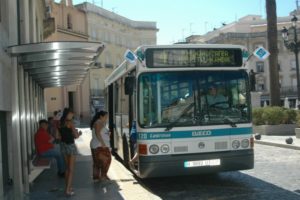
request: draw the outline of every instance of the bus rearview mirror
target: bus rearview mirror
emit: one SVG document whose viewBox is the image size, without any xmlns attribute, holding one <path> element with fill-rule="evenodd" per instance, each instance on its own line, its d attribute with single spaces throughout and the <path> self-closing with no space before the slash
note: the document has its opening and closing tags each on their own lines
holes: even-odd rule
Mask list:
<svg viewBox="0 0 300 200">
<path fill-rule="evenodd" d="M 133 76 L 129 76 L 125 78 L 125 95 L 132 95 L 133 93 L 135 81 L 135 77 Z"/>
</svg>

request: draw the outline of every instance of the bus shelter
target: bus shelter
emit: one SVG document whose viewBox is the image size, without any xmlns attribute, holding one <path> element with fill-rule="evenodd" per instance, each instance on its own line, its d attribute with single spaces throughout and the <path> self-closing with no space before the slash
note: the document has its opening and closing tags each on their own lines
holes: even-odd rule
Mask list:
<svg viewBox="0 0 300 200">
<path fill-rule="evenodd" d="M 97 42 L 44 42 L 40 43 L 25 44 L 16 46 L 11 46 L 6 49 L 7 54 L 11 57 L 11 70 L 12 74 L 11 87 L 12 124 L 10 132 L 13 133 L 9 143 L 14 144 L 11 149 L 14 159 L 9 161 L 8 166 L 11 166 L 12 172 L 12 180 L 14 180 L 14 187 L 19 188 L 20 191 L 29 192 L 29 183 L 33 180 L 35 175 L 33 167 L 31 163 L 35 150 L 34 139 L 34 134 L 38 127 L 38 121 L 43 118 L 46 118 L 46 110 L 44 94 L 44 89 L 51 87 L 60 87 L 70 85 L 80 85 L 88 73 L 88 70 L 93 67 L 95 62 L 100 55 L 104 48 L 104 44 Z"/>
<path fill-rule="evenodd" d="M 53 87 L 57 87 L 76 84 L 80 84 L 88 72 L 89 68 L 93 66 L 94 62 L 104 49 L 104 45 L 102 43 L 92 42 L 51 42 L 47 43 L 28 44 L 17 46 L 8 47 L 8 53 L 14 56 L 18 56 L 18 64 L 23 66 L 24 71 L 42 88 Z"/>
</svg>

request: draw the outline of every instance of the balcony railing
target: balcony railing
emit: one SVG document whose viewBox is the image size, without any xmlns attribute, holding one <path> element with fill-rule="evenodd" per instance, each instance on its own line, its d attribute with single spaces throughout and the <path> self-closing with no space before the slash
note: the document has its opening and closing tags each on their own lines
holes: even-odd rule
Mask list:
<svg viewBox="0 0 300 200">
<path fill-rule="evenodd" d="M 295 86 L 284 86 L 280 88 L 280 93 L 281 97 L 296 97 L 297 95 L 297 87 Z M 255 90 L 258 92 L 262 92 L 262 95 L 269 95 L 270 91 L 266 89 L 262 90 Z"/>
<path fill-rule="evenodd" d="M 281 96 L 287 96 L 285 97 L 292 96 L 297 96 L 297 87 L 295 86 L 285 86 L 280 88 L 280 92 Z"/>
</svg>

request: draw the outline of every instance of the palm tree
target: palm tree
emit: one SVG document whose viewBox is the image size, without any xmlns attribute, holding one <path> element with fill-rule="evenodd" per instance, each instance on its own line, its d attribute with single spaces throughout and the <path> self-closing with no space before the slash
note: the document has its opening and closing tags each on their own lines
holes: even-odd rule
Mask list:
<svg viewBox="0 0 300 200">
<path fill-rule="evenodd" d="M 266 0 L 267 25 L 268 50 L 270 53 L 269 61 L 270 83 L 270 90 L 271 106 L 280 106 L 281 102 L 280 101 L 280 93 L 279 82 L 278 61 L 278 57 L 277 36 L 277 21 L 276 4 L 276 0 Z"/>
</svg>

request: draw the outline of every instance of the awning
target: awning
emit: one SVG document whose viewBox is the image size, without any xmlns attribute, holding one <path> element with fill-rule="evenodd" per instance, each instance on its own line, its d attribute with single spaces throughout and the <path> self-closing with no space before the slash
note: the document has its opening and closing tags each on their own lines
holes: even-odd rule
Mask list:
<svg viewBox="0 0 300 200">
<path fill-rule="evenodd" d="M 8 47 L 7 52 L 13 56 L 17 56 L 19 65 L 22 65 L 24 70 L 26 71 L 33 80 L 43 88 L 52 87 L 58 87 L 75 84 L 77 85 L 81 84 L 87 74 L 89 69 L 94 66 L 95 61 L 104 49 L 104 44 L 97 42 L 47 42 L 43 43 L 27 44 Z"/>
</svg>

